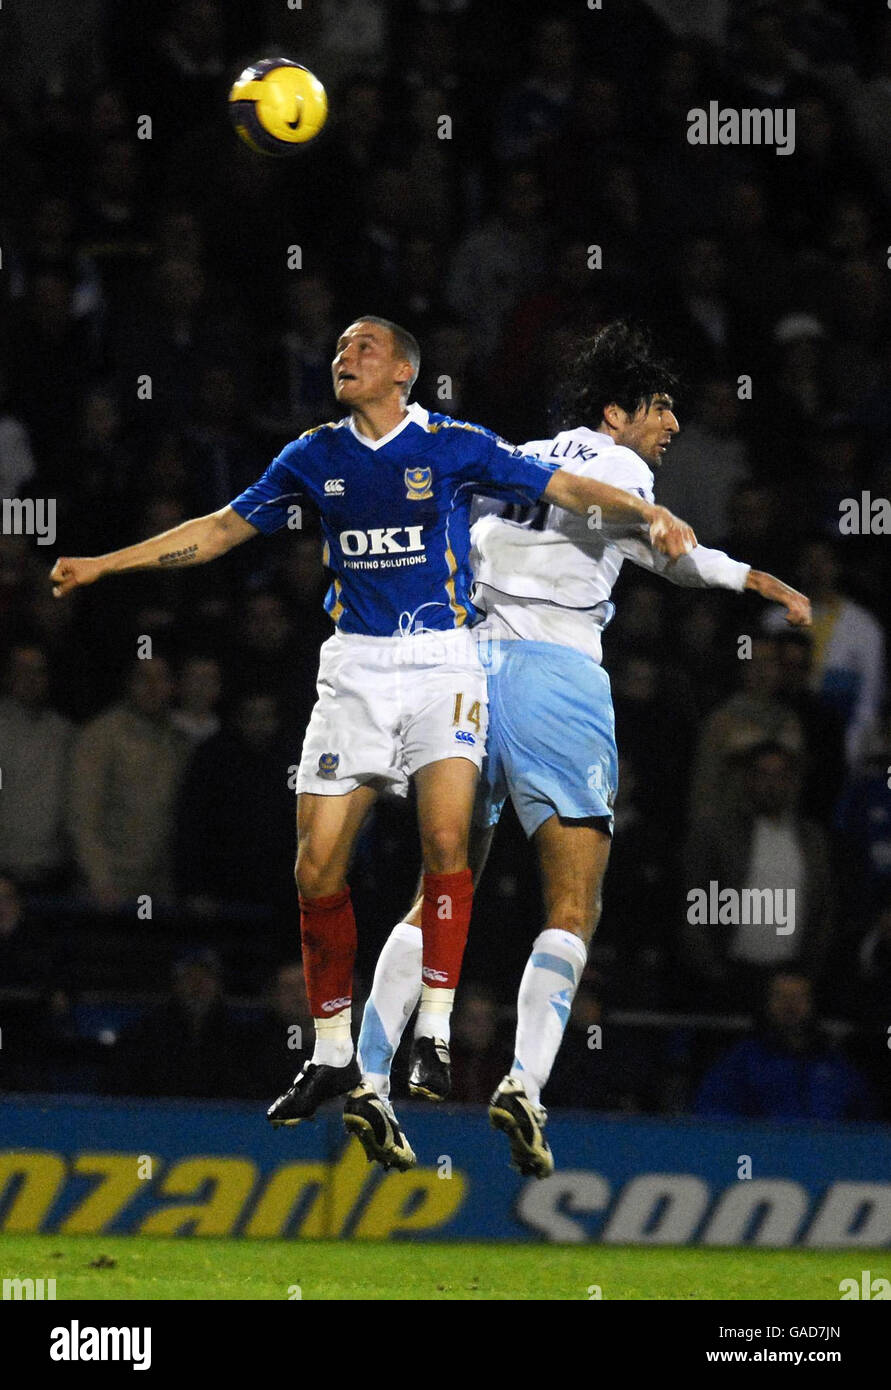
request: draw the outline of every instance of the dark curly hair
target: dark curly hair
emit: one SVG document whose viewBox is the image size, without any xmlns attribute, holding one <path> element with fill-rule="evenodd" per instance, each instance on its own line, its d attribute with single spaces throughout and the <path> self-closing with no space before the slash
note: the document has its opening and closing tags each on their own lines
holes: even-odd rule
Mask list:
<svg viewBox="0 0 891 1390">
<path fill-rule="evenodd" d="M 560 429 L 583 425 L 596 430 L 602 421 L 605 408 L 613 402 L 630 415 L 634 415 L 641 406 L 648 408 L 656 394 L 676 395 L 680 382 L 670 363 L 655 356 L 648 330 L 624 320 L 616 320 L 606 325 L 593 335 L 578 338 L 570 346 L 563 359 L 558 388 L 552 411 L 553 424 Z"/>
</svg>

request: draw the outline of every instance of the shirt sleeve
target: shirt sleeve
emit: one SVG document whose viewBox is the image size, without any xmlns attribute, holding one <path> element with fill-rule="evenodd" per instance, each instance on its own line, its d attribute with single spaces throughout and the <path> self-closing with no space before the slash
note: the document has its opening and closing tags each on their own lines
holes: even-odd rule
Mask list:
<svg viewBox="0 0 891 1390">
<path fill-rule="evenodd" d="M 488 431 L 481 431 L 484 447 L 475 449 L 465 468 L 465 480 L 473 485 L 474 491 L 485 496 L 492 496 L 512 504 L 525 505 L 539 500 L 557 466 L 525 454 L 522 450 Z"/>
<path fill-rule="evenodd" d="M 263 475 L 230 503 L 231 508 L 263 534 L 271 534 L 285 526 L 292 515 L 291 508 L 306 500 L 307 482 L 306 469 L 308 440 L 298 439 L 287 446 L 272 462 Z"/>
<path fill-rule="evenodd" d="M 744 590 L 750 568 L 748 564 L 734 560 L 721 551 L 697 545 L 690 553 L 675 559 L 653 549 L 648 539 L 624 538 L 612 542 L 623 555 L 634 563 L 655 573 L 682 587 L 699 588 L 722 588 L 740 592 Z"/>
</svg>

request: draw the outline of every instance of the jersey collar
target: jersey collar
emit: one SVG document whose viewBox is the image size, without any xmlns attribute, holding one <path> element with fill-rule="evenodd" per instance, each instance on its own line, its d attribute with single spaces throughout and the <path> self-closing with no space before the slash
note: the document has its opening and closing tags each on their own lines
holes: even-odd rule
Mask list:
<svg viewBox="0 0 891 1390">
<path fill-rule="evenodd" d="M 426 431 L 428 423 L 429 412 L 417 403 L 413 402 L 408 405 L 406 414 L 396 427 L 380 439 L 374 440 L 367 438 L 358 431 L 353 418 L 349 417 L 349 428 L 354 437 L 362 444 L 373 451 L 377 451 L 391 442 L 411 423 L 419 424 Z"/>
<path fill-rule="evenodd" d="M 615 441 L 610 435 L 597 431 L 592 430 L 585 426 L 579 426 L 559 432 L 557 438 L 564 436 L 571 436 L 575 438 L 582 435 L 586 440 L 600 448 L 609 447 L 615 447 Z"/>
</svg>

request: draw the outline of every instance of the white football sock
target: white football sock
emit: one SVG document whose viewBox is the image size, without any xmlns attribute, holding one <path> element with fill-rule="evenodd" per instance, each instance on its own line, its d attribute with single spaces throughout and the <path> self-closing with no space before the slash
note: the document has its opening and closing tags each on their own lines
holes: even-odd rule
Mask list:
<svg viewBox="0 0 891 1390">
<path fill-rule="evenodd" d="M 518 998 L 518 1019 L 514 1061 L 509 1074 L 521 1081 L 533 1104 L 540 1104 L 540 1091 L 548 1079 L 561 1043 L 577 986 L 587 960 L 587 948 L 580 938 L 562 929 L 545 929 L 535 940 L 521 982 Z"/>
<path fill-rule="evenodd" d="M 313 1019 L 315 1030 L 315 1043 L 311 1061 L 318 1065 L 327 1065 L 335 1067 L 344 1067 L 349 1064 L 354 1052 L 351 1030 L 351 1009 L 347 1008 L 331 1017 L 317 1017 Z"/>
<path fill-rule="evenodd" d="M 422 985 L 420 1005 L 414 1033 L 415 1038 L 428 1037 L 441 1039 L 447 1044 L 450 1040 L 450 1017 L 454 1003 L 455 989 L 439 988 Z"/>
<path fill-rule="evenodd" d="M 393 929 L 383 947 L 376 966 L 371 993 L 365 1007 L 358 1045 L 359 1063 L 364 1079 L 371 1084 L 381 1098 L 387 1099 L 390 1091 L 390 1067 L 406 1025 L 417 1003 L 421 988 L 422 944 L 421 928 L 402 921 Z"/>
</svg>

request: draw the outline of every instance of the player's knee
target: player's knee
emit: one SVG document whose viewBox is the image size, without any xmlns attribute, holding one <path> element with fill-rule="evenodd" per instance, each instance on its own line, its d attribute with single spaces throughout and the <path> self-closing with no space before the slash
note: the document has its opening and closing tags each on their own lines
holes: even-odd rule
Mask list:
<svg viewBox="0 0 891 1390">
<path fill-rule="evenodd" d="M 311 899 L 330 896 L 341 891 L 346 886 L 342 875 L 325 862 L 308 853 L 298 853 L 295 868 L 295 880 L 300 896 L 307 899 Z"/>
<path fill-rule="evenodd" d="M 586 944 L 590 941 L 599 920 L 600 910 L 599 898 L 595 906 L 568 899 L 554 905 L 548 916 L 546 927 L 567 931 L 578 937 Z"/>
<path fill-rule="evenodd" d="M 590 922 L 589 939 L 595 932 L 599 924 L 602 913 L 602 896 L 598 893 L 591 909 L 590 916 Z"/>
<path fill-rule="evenodd" d="M 447 873 L 458 872 L 467 867 L 467 837 L 465 828 L 445 824 L 427 829 L 422 836 L 422 851 L 425 871 L 433 873 Z"/>
</svg>

